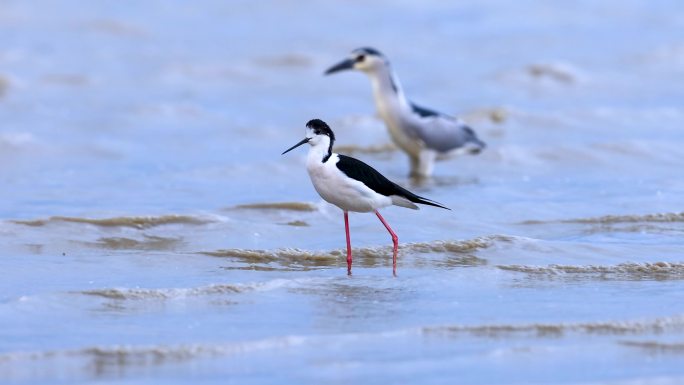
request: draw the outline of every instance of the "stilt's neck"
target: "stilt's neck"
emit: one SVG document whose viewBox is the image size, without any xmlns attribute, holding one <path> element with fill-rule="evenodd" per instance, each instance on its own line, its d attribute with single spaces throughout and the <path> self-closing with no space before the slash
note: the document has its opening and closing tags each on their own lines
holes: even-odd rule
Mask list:
<svg viewBox="0 0 684 385">
<path fill-rule="evenodd" d="M 333 144 L 329 137 L 325 135 L 317 136 L 317 142 L 312 145 L 309 151 L 308 156 L 308 161 L 314 161 L 324 163 L 329 159 L 332 154 L 332 150 Z"/>
</svg>

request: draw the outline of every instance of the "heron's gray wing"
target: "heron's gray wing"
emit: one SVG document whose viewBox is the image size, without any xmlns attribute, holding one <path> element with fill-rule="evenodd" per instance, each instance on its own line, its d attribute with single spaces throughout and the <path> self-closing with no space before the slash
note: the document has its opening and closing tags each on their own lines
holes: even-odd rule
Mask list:
<svg viewBox="0 0 684 385">
<path fill-rule="evenodd" d="M 422 117 L 439 116 L 447 116 L 443 114 L 438 112 L 431 109 L 416 105 L 416 104 L 411 102 L 410 104 L 413 111 L 413 112 Z"/>
<path fill-rule="evenodd" d="M 479 140 L 473 130 L 463 120 L 446 115 L 412 104 L 414 113 L 411 119 L 405 122 L 407 131 L 411 135 L 418 138 L 423 141 L 426 147 L 441 152 L 448 152 L 464 146 L 470 142 L 479 146 L 484 146 L 484 143 Z"/>
</svg>

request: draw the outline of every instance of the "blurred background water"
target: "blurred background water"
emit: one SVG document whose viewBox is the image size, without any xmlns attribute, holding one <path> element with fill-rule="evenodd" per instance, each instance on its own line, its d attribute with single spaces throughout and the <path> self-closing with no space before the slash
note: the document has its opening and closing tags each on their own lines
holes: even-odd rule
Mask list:
<svg viewBox="0 0 684 385">
<path fill-rule="evenodd" d="M 551 384 L 678 384 L 684 382 L 684 175 L 684 5 L 678 1 L 423 1 L 419 2 L 297 1 L 6 1 L 0 3 L 0 378 L 3 383 L 124 384 L 187 383 L 300 383 Z M 412 187 L 404 154 L 393 149 L 382 122 L 376 117 L 367 78 L 355 72 L 324 78 L 321 72 L 359 46 L 372 46 L 387 54 L 412 100 L 452 114 L 461 114 L 489 145 L 483 154 L 439 163 L 432 181 Z M 305 174 L 305 149 L 281 158 L 280 152 L 301 139 L 306 121 L 315 117 L 328 121 L 336 133 L 340 150 L 364 160 L 394 180 L 454 209 L 450 212 L 429 208 L 417 212 L 394 207 L 383 211 L 400 238 L 399 277 L 391 277 L 391 239 L 373 215 L 351 214 L 355 264 L 354 277 L 346 277 L 342 212 L 320 200 Z"/>
</svg>

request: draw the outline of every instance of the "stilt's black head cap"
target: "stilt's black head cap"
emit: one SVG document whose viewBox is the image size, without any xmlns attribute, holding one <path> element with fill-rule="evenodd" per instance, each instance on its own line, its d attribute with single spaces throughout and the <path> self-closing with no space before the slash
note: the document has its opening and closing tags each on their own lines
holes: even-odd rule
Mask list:
<svg viewBox="0 0 684 385">
<path fill-rule="evenodd" d="M 312 119 L 305 125 L 309 128 L 313 130 L 316 135 L 326 135 L 330 137 L 331 143 L 336 139 L 333 132 L 327 123 L 319 119 Z"/>
</svg>

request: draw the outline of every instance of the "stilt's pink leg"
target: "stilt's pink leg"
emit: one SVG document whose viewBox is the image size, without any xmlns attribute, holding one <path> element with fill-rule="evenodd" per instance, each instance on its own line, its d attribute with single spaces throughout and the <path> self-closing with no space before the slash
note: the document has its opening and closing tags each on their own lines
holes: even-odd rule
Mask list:
<svg viewBox="0 0 684 385">
<path fill-rule="evenodd" d="M 397 252 L 398 254 L 398 237 L 377 210 L 375 210 L 375 212 L 377 216 L 389 232 L 391 235 L 393 243 L 393 275 L 396 276 Z"/>
<path fill-rule="evenodd" d="M 347 254 L 348 275 L 351 275 L 352 257 L 352 253 L 349 227 L 348 212 L 344 210 L 345 230 L 346 235 L 347 253 Z"/>
</svg>

